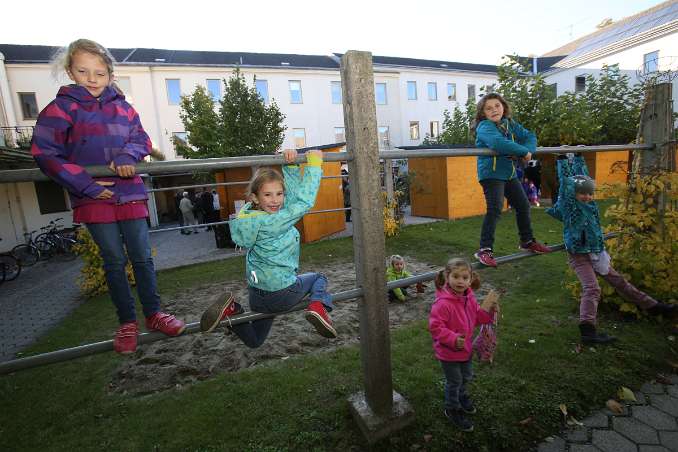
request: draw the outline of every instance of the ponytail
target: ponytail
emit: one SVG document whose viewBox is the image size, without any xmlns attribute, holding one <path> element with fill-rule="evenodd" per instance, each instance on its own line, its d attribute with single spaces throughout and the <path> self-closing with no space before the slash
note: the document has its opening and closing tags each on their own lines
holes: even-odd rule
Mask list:
<svg viewBox="0 0 678 452">
<path fill-rule="evenodd" d="M 446 272 L 445 270 L 441 270 L 436 276 L 434 282 L 437 289 L 442 289 L 444 286 L 446 282 Z"/>
</svg>

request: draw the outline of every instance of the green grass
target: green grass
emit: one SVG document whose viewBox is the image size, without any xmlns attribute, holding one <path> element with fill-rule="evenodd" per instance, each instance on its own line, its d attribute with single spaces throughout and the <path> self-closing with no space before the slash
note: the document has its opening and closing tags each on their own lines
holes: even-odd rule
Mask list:
<svg viewBox="0 0 678 452">
<path fill-rule="evenodd" d="M 0 435 L 4 450 L 188 450 L 192 451 L 363 450 L 368 449 L 350 415 L 346 398 L 362 388 L 359 347 L 346 347 L 330 353 L 316 353 L 274 362 L 236 373 L 222 375 L 179 390 L 135 398 L 107 393 L 108 380 L 122 357 L 108 353 L 24 371 L 0 378 Z M 601 313 L 601 328 L 612 330 L 620 339 L 618 346 L 575 353 L 577 339 L 577 304 L 562 287 L 566 268 L 564 253 L 555 253 L 481 271 L 482 280 L 505 291 L 499 328 L 499 346 L 494 365 L 475 364 L 476 378 L 470 389 L 480 411 L 475 415 L 476 431 L 468 435 L 457 432 L 441 417 L 443 375 L 433 355 L 425 320 L 401 328 L 391 333 L 394 388 L 413 405 L 417 418 L 413 425 L 374 446 L 373 450 L 409 450 L 416 443 L 426 450 L 523 450 L 560 429 L 559 404 L 565 403 L 572 414 L 581 419 L 612 396 L 620 385 L 635 388 L 662 369 L 671 352 L 661 325 L 647 321 L 623 322 L 615 313 Z M 387 252 L 407 255 L 441 266 L 450 255 L 470 255 L 477 245 L 481 217 L 462 220 L 406 227 L 397 238 L 387 239 Z M 86 303 L 26 353 L 31 354 L 109 338 L 116 322 L 108 297 L 99 297 Z M 242 257 L 159 272 L 160 291 L 165 297 L 187 286 L 243 277 Z M 302 250 L 303 263 L 310 266 L 331 262 L 352 262 L 352 241 L 347 238 L 306 245 Z M 497 255 L 515 253 L 517 236 L 512 212 L 503 217 L 497 232 Z M 560 225 L 539 210 L 532 211 L 536 237 L 551 243 L 560 242 Z M 523 426 L 519 423 L 530 416 L 534 420 Z"/>
</svg>

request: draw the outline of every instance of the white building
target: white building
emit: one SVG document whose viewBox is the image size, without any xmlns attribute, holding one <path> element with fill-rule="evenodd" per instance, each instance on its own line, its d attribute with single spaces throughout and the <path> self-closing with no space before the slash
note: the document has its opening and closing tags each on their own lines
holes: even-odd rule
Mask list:
<svg viewBox="0 0 678 452">
<path fill-rule="evenodd" d="M 638 78 L 649 72 L 662 71 L 678 71 L 678 0 L 669 0 L 649 9 L 615 22 L 607 20 L 600 24 L 598 30 L 546 53 L 537 59 L 537 69 L 544 75 L 547 82 L 554 85 L 559 96 L 567 91 L 578 92 L 585 90 L 586 76 L 590 74 L 597 76 L 604 65 L 609 66 L 618 65 L 620 72 L 629 76 L 632 84 L 638 83 Z M 674 102 L 678 99 L 678 91 L 673 87 Z"/>
<path fill-rule="evenodd" d="M 222 97 L 223 83 L 237 66 L 251 85 L 257 79 L 256 88 L 267 103 L 275 101 L 285 116 L 286 133 L 282 148 L 312 146 L 345 141 L 338 54 L 326 56 L 309 55 L 184 51 L 139 49 L 110 49 L 116 60 L 116 81 L 139 113 L 145 129 L 156 147 L 171 160 L 177 158 L 172 142 L 172 136 L 185 137 L 184 128 L 180 118 L 180 96 L 192 93 L 196 86 L 203 85 L 217 98 Z M 374 56 L 374 68 L 379 140 L 383 147 L 420 144 L 427 135 L 436 136 L 442 130 L 443 112 L 465 104 L 469 97 L 476 99 L 482 87 L 496 83 L 496 66 L 487 65 Z M 34 127 L 39 111 L 52 101 L 60 85 L 69 82 L 54 80 L 50 63 L 56 47 L 0 44 L 0 126 L 7 128 L 9 142 L 16 127 Z M 36 229 L 57 217 L 63 217 L 67 225 L 72 219 L 66 197 L 49 183 L 0 184 L 0 251 L 22 242 L 24 232 Z M 158 198 L 158 211 L 168 210 L 171 195 Z M 153 211 L 151 223 L 158 224 L 157 212 Z"/>
</svg>

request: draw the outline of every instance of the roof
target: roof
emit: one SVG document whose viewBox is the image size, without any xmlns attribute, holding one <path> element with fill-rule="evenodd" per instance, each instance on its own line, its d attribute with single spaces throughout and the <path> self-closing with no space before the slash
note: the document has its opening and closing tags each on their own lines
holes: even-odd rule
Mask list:
<svg viewBox="0 0 678 452">
<path fill-rule="evenodd" d="M 139 48 L 110 48 L 111 52 L 118 64 L 143 65 L 154 65 L 225 66 L 258 67 L 281 67 L 335 69 L 339 68 L 338 58 L 341 54 L 326 55 L 279 54 L 263 53 L 177 50 Z M 497 70 L 496 66 L 490 65 L 382 56 L 373 56 L 373 63 L 380 66 L 395 67 L 411 67 L 444 70 L 455 70 L 481 72 L 496 74 Z M 0 51 L 5 57 L 6 63 L 49 63 L 59 47 L 34 45 L 0 44 Z"/>
<path fill-rule="evenodd" d="M 604 48 L 608 46 L 671 23 L 678 20 L 678 0 L 669 0 L 646 10 L 620 20 L 544 54 L 539 58 L 550 57 L 558 57 L 564 61 L 577 58 Z"/>
</svg>

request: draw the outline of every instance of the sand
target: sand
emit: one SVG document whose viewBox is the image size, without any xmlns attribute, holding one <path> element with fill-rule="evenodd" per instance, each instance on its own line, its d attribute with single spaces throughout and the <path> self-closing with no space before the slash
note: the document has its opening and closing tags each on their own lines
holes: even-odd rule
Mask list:
<svg viewBox="0 0 678 452">
<path fill-rule="evenodd" d="M 273 360 L 283 360 L 295 355 L 328 351 L 350 344 L 359 343 L 359 303 L 357 299 L 335 302 L 335 308 L 330 315 L 338 335 L 335 340 L 321 337 L 304 317 L 302 310 L 276 318 L 267 341 L 258 349 L 247 348 L 234 334 L 225 334 L 226 328 L 220 327 L 210 333 L 198 333 L 140 346 L 136 353 L 121 363 L 112 376 L 109 391 L 137 396 L 172 389 L 178 389 L 221 373 L 229 372 L 264 364 Z M 246 283 L 242 280 L 221 282 L 195 287 L 163 299 L 163 309 L 188 322 L 197 322 L 205 308 L 218 298 L 229 292 L 233 292 L 237 300 L 249 311 Z M 434 282 L 427 282 L 426 292 L 416 297 L 412 287 L 406 302 L 388 303 L 390 328 L 394 329 L 414 321 L 427 319 L 434 299 Z M 302 268 L 301 273 L 308 271 L 320 271 L 328 277 L 330 292 L 334 293 L 355 288 L 355 272 L 352 265 L 338 264 L 314 269 Z M 406 257 L 408 264 L 407 268 L 413 275 L 438 269 Z M 480 296 L 486 291 L 481 289 Z"/>
</svg>

